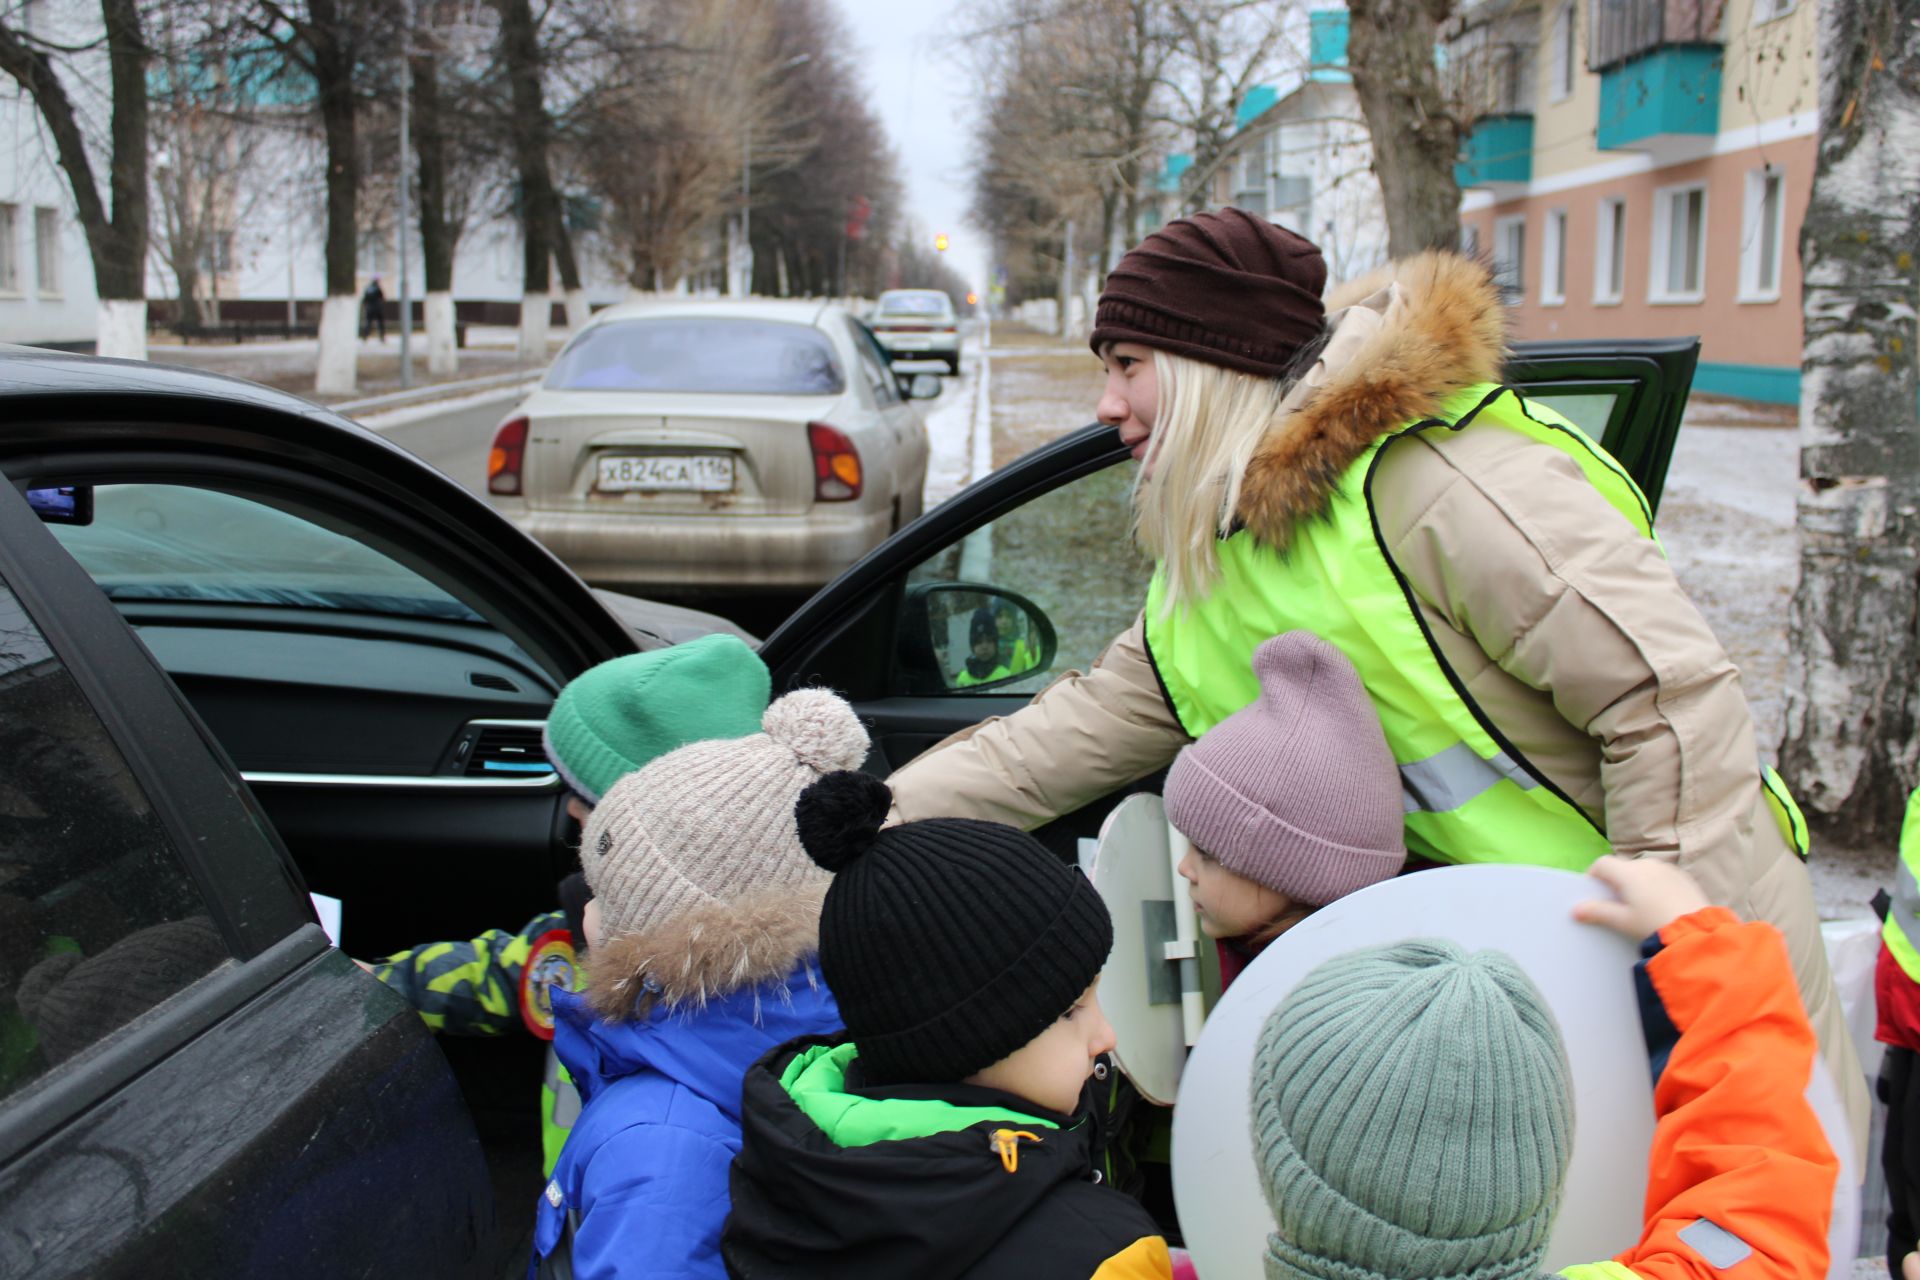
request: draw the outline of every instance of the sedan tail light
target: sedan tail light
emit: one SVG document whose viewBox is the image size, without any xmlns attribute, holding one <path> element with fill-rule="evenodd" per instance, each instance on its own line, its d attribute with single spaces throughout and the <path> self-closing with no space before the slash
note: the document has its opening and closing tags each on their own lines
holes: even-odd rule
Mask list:
<svg viewBox="0 0 1920 1280">
<path fill-rule="evenodd" d="M 529 425 L 528 418 L 516 416 L 498 427 L 488 458 L 488 493 L 500 495 L 519 495 L 523 493 L 521 476 Z"/>
<path fill-rule="evenodd" d="M 808 424 L 808 435 L 814 462 L 817 501 L 845 501 L 858 498 L 862 490 L 862 465 L 857 449 L 846 435 L 830 425 L 815 422 Z"/>
</svg>

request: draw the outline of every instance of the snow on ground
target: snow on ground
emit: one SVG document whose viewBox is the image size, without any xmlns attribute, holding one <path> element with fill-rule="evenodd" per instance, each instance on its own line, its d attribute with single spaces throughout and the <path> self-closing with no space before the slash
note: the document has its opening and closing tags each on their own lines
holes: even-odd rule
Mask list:
<svg viewBox="0 0 1920 1280">
<path fill-rule="evenodd" d="M 942 396 L 921 406 L 929 437 L 930 454 L 924 492 L 925 508 L 930 509 L 966 487 L 972 480 L 972 430 L 982 357 L 979 339 L 970 333 L 963 338 L 961 374 L 945 378 Z M 904 369 L 918 366 L 896 366 Z"/>
</svg>

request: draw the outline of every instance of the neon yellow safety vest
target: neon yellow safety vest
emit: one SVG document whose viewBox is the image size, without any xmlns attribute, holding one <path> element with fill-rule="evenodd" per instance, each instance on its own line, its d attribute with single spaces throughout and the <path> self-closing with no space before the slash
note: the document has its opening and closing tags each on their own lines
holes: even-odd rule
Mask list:
<svg viewBox="0 0 1920 1280">
<path fill-rule="evenodd" d="M 1625 470 L 1571 422 L 1509 387 L 1483 384 L 1453 395 L 1436 415 L 1384 436 L 1348 467 L 1335 488 L 1326 519 L 1299 521 L 1284 556 L 1240 529 L 1219 543 L 1221 575 L 1205 601 L 1167 612 L 1164 573 L 1157 571 L 1147 591 L 1146 638 L 1150 655 L 1181 725 L 1194 738 L 1254 700 L 1260 691 L 1250 661 L 1260 642 L 1289 630 L 1307 629 L 1342 651 L 1354 664 L 1375 706 L 1401 774 L 1408 850 L 1433 861 L 1519 863 L 1582 870 L 1610 848 L 1599 818 L 1584 811 L 1523 756 L 1471 697 L 1427 632 L 1410 586 L 1380 541 L 1372 489 L 1380 460 L 1397 441 L 1425 431 L 1505 428 L 1562 451 L 1639 535 L 1653 538 L 1650 505 Z M 1791 798 L 1770 778 L 1767 791 L 1778 815 Z"/>
<path fill-rule="evenodd" d="M 1906 975 L 1920 983 L 1920 790 L 1910 797 L 1904 820 L 1900 843 L 1900 859 L 1892 889 L 1891 900 L 1882 933 L 1889 951 Z"/>
</svg>

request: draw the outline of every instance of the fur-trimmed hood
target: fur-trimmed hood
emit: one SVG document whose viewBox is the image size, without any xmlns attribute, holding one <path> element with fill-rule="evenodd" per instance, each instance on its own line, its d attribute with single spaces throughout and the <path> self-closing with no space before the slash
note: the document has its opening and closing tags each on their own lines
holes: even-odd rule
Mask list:
<svg viewBox="0 0 1920 1280">
<path fill-rule="evenodd" d="M 704 1008 L 709 1001 L 785 979 L 818 951 L 819 918 L 826 885 L 819 884 L 752 894 L 690 910 L 645 933 L 618 937 L 592 949 L 587 964 L 586 1000 L 596 1014 L 612 1023 L 645 1018 L 656 1006 L 671 1011 Z"/>
<path fill-rule="evenodd" d="M 1324 515 L 1341 476 L 1380 436 L 1433 413 L 1448 396 L 1466 387 L 1499 379 L 1507 351 L 1507 312 L 1488 267 L 1457 253 L 1430 250 L 1333 289 L 1326 302 L 1334 334 L 1325 359 L 1297 387 L 1292 410 L 1272 426 L 1246 470 L 1236 516 L 1260 540 L 1284 549 L 1298 520 Z"/>
</svg>

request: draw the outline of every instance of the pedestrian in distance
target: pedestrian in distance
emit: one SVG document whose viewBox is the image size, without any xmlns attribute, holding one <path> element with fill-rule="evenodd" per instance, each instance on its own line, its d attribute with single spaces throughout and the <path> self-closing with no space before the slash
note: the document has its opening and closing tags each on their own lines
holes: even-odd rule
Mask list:
<svg viewBox="0 0 1920 1280">
<path fill-rule="evenodd" d="M 732 635 L 714 634 L 650 652 L 622 656 L 593 666 L 563 687 L 547 714 L 543 735 L 544 754 L 566 787 L 566 812 L 584 827 L 593 808 L 620 778 L 677 748 L 699 740 L 741 738 L 758 731 L 770 697 L 771 674 L 753 649 Z M 408 1000 L 436 1033 L 467 1036 L 505 1035 L 520 1027 L 550 1037 L 554 1026 L 548 993 L 538 979 L 543 968 L 570 988 L 578 985 L 587 956 L 583 914 L 590 892 L 578 871 L 560 883 L 556 909 L 542 910 L 519 929 L 491 928 L 473 938 L 421 944 L 361 966 Z M 549 1049 L 539 1104 L 544 1176 L 551 1176 L 579 1106 L 579 1096 L 559 1059 Z"/>
<path fill-rule="evenodd" d="M 781 1046 L 754 1065 L 744 1088 L 742 1145 L 732 1173 L 733 1208 L 723 1245 L 730 1274 L 755 1280 L 831 1276 L 844 1280 L 933 1280 L 1017 1276 L 1038 1280 L 1170 1276 L 1169 1250 L 1151 1218 L 1136 1201 L 1098 1182 L 1099 1123 L 1086 1086 L 1099 1057 L 1114 1045 L 1094 989 L 1112 944 L 1112 921 L 1091 882 L 1024 833 L 1001 824 L 935 819 L 881 830 L 892 798 L 885 784 L 862 773 L 830 774 L 802 796 L 797 814 L 801 839 L 811 857 L 833 873 L 820 924 L 820 964 L 846 1022 L 844 1035 L 805 1037 Z"/>
<path fill-rule="evenodd" d="M 385 296 L 378 276 L 372 279 L 361 297 L 362 320 L 359 337 L 364 341 L 377 325 L 380 342 L 385 343 Z"/>
<path fill-rule="evenodd" d="M 1562 1196 L 1577 1123 L 1605 1125 L 1605 1116 L 1575 1118 L 1566 1051 L 1550 1008 L 1511 956 L 1433 938 L 1355 950 L 1314 968 L 1268 1017 L 1257 1040 L 1250 1089 L 1254 1157 L 1276 1225 L 1264 1257 L 1267 1280 L 1440 1280 L 1536 1280 L 1558 1213 L 1581 1211 Z M 1656 1114 L 1643 1232 L 1610 1260 L 1565 1267 L 1566 1280 L 1802 1280 L 1827 1274 L 1829 1218 L 1839 1163 L 1804 1093 L 1817 1048 L 1779 931 L 1713 905 L 1683 872 L 1662 861 L 1603 857 L 1590 870 L 1620 898 L 1582 903 L 1575 917 L 1644 942 L 1633 976 L 1652 1068 Z"/>
<path fill-rule="evenodd" d="M 849 704 L 827 690 L 802 688 L 769 705 L 758 735 L 685 745 L 619 780 L 594 809 L 584 832 L 581 864 L 594 897 L 586 912 L 592 960 L 583 992 L 555 991 L 556 1047 L 585 1104 L 539 1202 L 528 1276 L 591 1279 L 723 1276 L 719 1239 L 728 1210 L 728 1168 L 740 1144 L 742 1080 L 755 1060 L 785 1040 L 837 1030 L 841 1018 L 816 962 L 821 903 L 830 876 L 802 850 L 794 810 L 802 790 L 826 773 L 856 766 L 868 752 L 868 736 Z"/>
<path fill-rule="evenodd" d="M 1231 208 L 1173 221 L 1121 258 L 1099 299 L 1091 343 L 1107 374 L 1097 412 L 1141 462 L 1132 498 L 1139 540 L 1156 565 L 1141 615 L 1088 673 L 1058 680 L 1024 709 L 947 741 L 892 775 L 899 819 L 968 815 L 1032 828 L 1140 780 L 1259 694 L 1252 650 L 1278 633 L 1309 630 L 1343 653 L 1360 673 L 1402 777 L 1407 851 L 1426 861 L 1536 864 L 1582 871 L 1603 853 L 1674 861 L 1694 874 L 1713 901 L 1779 926 L 1859 1141 L 1865 1138 L 1866 1089 L 1832 983 L 1803 856 L 1805 826 L 1783 785 L 1760 761 L 1737 671 L 1677 582 L 1651 527 L 1650 507 L 1625 471 L 1573 423 L 1504 382 L 1509 313 L 1487 266 L 1455 252 L 1427 251 L 1336 291 L 1323 302 L 1327 267 L 1314 244 L 1262 218 Z"/>
</svg>

